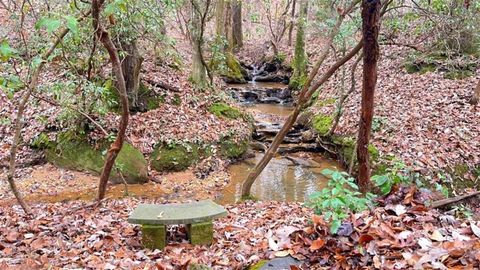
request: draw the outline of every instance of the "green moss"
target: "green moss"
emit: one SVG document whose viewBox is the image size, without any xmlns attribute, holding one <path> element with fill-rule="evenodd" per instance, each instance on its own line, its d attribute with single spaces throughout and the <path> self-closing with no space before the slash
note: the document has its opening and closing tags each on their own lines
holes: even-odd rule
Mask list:
<svg viewBox="0 0 480 270">
<path fill-rule="evenodd" d="M 430 72 L 434 72 L 436 69 L 436 65 L 432 63 L 427 63 L 419 62 L 421 63 L 412 62 L 408 62 L 404 64 L 404 67 L 409 74 L 416 73 L 424 74 Z"/>
<path fill-rule="evenodd" d="M 187 225 L 187 230 L 190 242 L 193 245 L 198 245 L 211 244 L 213 240 L 213 224 L 210 220 L 210 222 L 196 223 Z"/>
<path fill-rule="evenodd" d="M 228 52 L 227 54 L 226 52 L 226 60 L 227 72 L 223 74 L 222 75 L 231 79 L 233 79 L 240 82 L 245 82 L 244 76 L 245 72 L 240 63 L 232 53 Z"/>
<path fill-rule="evenodd" d="M 444 78 L 451 80 L 461 80 L 470 77 L 474 76 L 474 72 L 473 72 L 469 70 L 451 70 L 453 71 L 446 72 L 444 76 Z"/>
<path fill-rule="evenodd" d="M 39 149 L 45 149 L 49 148 L 54 147 L 55 143 L 51 142 L 47 134 L 42 132 L 38 136 L 34 138 L 30 145 L 32 148 Z"/>
<path fill-rule="evenodd" d="M 209 266 L 201 264 L 190 263 L 189 268 L 189 270 L 210 270 L 213 269 L 209 267 Z"/>
<path fill-rule="evenodd" d="M 355 148 L 356 140 L 354 137 L 346 136 L 332 136 L 332 141 L 338 148 L 340 152 L 339 153 L 344 161 L 348 162 L 352 159 Z M 370 159 L 373 161 L 378 161 L 380 154 L 378 150 L 373 144 L 369 144 L 368 149 L 370 155 Z"/>
<path fill-rule="evenodd" d="M 220 143 L 220 151 L 222 155 L 223 156 L 227 158 L 232 159 L 240 158 L 247 151 L 249 146 L 248 139 L 241 140 L 240 142 L 236 142 L 236 141 L 230 138 L 224 138 Z"/>
<path fill-rule="evenodd" d="M 182 171 L 186 169 L 193 164 L 199 160 L 200 155 L 198 146 L 193 144 L 187 144 L 183 145 L 177 144 L 165 145 L 167 144 L 162 144 L 157 146 L 151 156 L 151 164 L 152 168 L 158 171 Z"/>
<path fill-rule="evenodd" d="M 166 226 L 164 225 L 150 225 L 144 224 L 146 225 L 142 225 L 142 243 L 145 248 L 154 249 L 158 249 L 160 250 L 164 248 L 166 244 Z"/>
<path fill-rule="evenodd" d="M 220 103 L 213 103 L 208 109 L 208 111 L 219 117 L 224 117 L 232 119 L 237 119 L 241 117 L 242 117 L 242 113 L 237 109 L 230 106 L 228 104 L 219 102 Z"/>
<path fill-rule="evenodd" d="M 316 114 L 312 120 L 312 125 L 315 131 L 321 136 L 325 136 L 331 128 L 333 123 L 333 117 L 329 115 L 322 114 L 318 114 L 317 116 Z"/>
<path fill-rule="evenodd" d="M 182 101 L 179 95 L 177 94 L 175 94 L 173 100 L 172 104 L 176 106 L 180 106 L 182 102 Z"/>
<path fill-rule="evenodd" d="M 266 260 L 261 260 L 256 263 L 252 265 L 247 269 L 250 270 L 258 270 L 262 268 L 265 264 L 267 264 L 268 261 Z"/>
<path fill-rule="evenodd" d="M 328 99 L 321 100 L 316 103 L 317 106 L 319 107 L 323 107 L 328 105 L 332 105 L 336 103 L 336 99 L 334 98 L 326 98 Z"/>
<path fill-rule="evenodd" d="M 105 143 L 97 150 L 87 142 L 84 136 L 78 135 L 71 135 L 74 133 L 68 132 L 58 135 L 53 147 L 49 147 L 46 151 L 46 157 L 48 161 L 60 167 L 76 170 L 84 171 L 88 171 L 93 173 L 100 174 L 103 168 L 104 162 L 104 158 L 103 154 L 108 149 L 109 144 Z M 128 143 L 124 143 L 122 148 L 115 162 L 115 167 L 121 172 L 127 183 L 143 183 L 148 181 L 147 163 L 141 152 Z M 121 175 L 115 169 L 111 171 L 110 181 L 117 183 L 123 182 Z"/>
</svg>

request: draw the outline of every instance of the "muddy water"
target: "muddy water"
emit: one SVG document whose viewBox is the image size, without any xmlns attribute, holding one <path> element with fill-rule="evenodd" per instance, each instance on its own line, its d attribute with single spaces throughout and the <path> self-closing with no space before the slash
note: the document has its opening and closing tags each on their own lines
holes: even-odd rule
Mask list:
<svg viewBox="0 0 480 270">
<path fill-rule="evenodd" d="M 291 201 L 296 201 L 301 202 L 306 201 L 311 194 L 325 187 L 328 179 L 320 173 L 325 169 L 340 169 L 338 162 L 323 158 L 317 154 L 305 153 L 297 153 L 291 154 L 286 157 L 280 157 L 273 158 L 264 170 L 259 176 L 252 187 L 251 194 L 262 200 Z M 262 158 L 263 154 L 257 153 L 256 157 L 234 164 L 229 167 L 229 172 L 231 176 L 230 183 L 225 188 L 223 192 L 223 196 L 220 200 L 221 203 L 233 203 L 240 198 L 241 188 L 242 183 L 246 178 L 257 162 Z"/>
<path fill-rule="evenodd" d="M 273 104 L 251 104 L 249 105 L 243 105 L 246 109 L 246 110 L 255 114 L 266 114 L 275 115 L 283 117 L 287 117 L 292 111 L 294 107 L 281 105 Z"/>
<path fill-rule="evenodd" d="M 327 184 L 328 179 L 320 173 L 325 169 L 329 169 L 342 170 L 341 165 L 335 161 L 324 157 L 319 153 L 295 153 L 274 157 L 256 180 L 252 187 L 251 191 L 253 195 L 261 200 L 294 201 L 302 202 L 307 200 L 311 194 L 324 188 Z M 236 202 L 240 198 L 241 186 L 243 182 L 254 167 L 257 162 L 263 157 L 263 153 L 257 151 L 255 157 L 230 165 L 228 169 L 231 177 L 229 183 L 222 192 L 222 196 L 218 201 L 223 204 Z M 260 123 L 270 122 L 275 122 L 282 124 L 293 109 L 293 107 L 279 104 L 268 104 L 251 103 L 242 105 L 248 111 L 252 112 L 256 121 Z M 230 85 L 238 89 L 246 89 L 251 90 L 258 87 L 264 90 L 267 88 L 285 88 L 286 86 L 280 83 L 265 83 L 253 83 L 241 85 Z"/>
</svg>

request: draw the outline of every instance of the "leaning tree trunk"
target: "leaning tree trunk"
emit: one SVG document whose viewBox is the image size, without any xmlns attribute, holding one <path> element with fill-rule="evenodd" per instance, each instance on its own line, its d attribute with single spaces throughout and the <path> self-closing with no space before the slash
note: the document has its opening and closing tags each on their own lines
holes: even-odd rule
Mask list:
<svg viewBox="0 0 480 270">
<path fill-rule="evenodd" d="M 370 141 L 372 122 L 374 111 L 374 96 L 377 79 L 377 65 L 379 54 L 378 36 L 379 32 L 380 7 L 381 5 L 380 0 L 363 0 L 362 6 L 363 36 L 363 81 L 362 90 L 361 113 L 361 118 L 359 124 L 359 130 L 357 142 L 357 157 L 359 166 L 358 177 L 358 183 L 361 191 L 364 192 L 368 191 L 370 187 L 370 170 L 368 146 Z"/>
<path fill-rule="evenodd" d="M 309 101 L 312 96 L 336 71 L 340 67 L 344 64 L 360 51 L 363 45 L 361 42 L 342 58 L 332 65 L 320 79 L 313 86 L 312 83 L 318 72 L 322 64 L 325 60 L 335 37 L 338 33 L 341 25 L 346 15 L 350 13 L 357 3 L 357 1 L 353 1 L 350 6 L 340 13 L 335 26 L 333 27 L 323 48 L 323 51 L 310 73 L 307 80 L 299 94 L 297 104 L 293 112 L 289 116 L 279 132 L 278 132 L 266 153 L 249 174 L 242 185 L 242 198 L 249 198 L 251 187 L 256 179 L 267 165 L 276 152 L 288 131 L 291 129 L 304 105 Z"/>
<path fill-rule="evenodd" d="M 144 59 L 140 54 L 138 49 L 136 39 L 129 42 L 121 42 L 122 50 L 126 53 L 125 57 L 121 60 L 122 66 L 123 75 L 125 80 L 126 89 L 129 100 L 130 106 L 130 110 L 138 107 L 138 97 L 140 85 L 140 73 L 142 64 Z"/>
<path fill-rule="evenodd" d="M 470 101 L 471 104 L 473 105 L 477 105 L 480 99 L 480 81 L 479 81 L 474 92 Z"/>
<path fill-rule="evenodd" d="M 293 64 L 293 69 L 294 69 L 292 77 L 291 77 L 289 86 L 293 89 L 300 89 L 305 82 L 306 78 L 307 60 L 305 49 L 305 33 L 307 20 L 308 4 L 308 0 L 301 0 L 300 5 L 300 11 L 298 20 L 297 25 L 297 31 L 296 36 L 294 57 Z"/>
<path fill-rule="evenodd" d="M 232 0 L 232 27 L 233 41 L 232 48 L 239 48 L 243 46 L 243 42 L 242 21 L 242 1 L 240 0 Z"/>
<path fill-rule="evenodd" d="M 121 107 L 121 118 L 119 123 L 118 132 L 115 140 L 111 145 L 106 155 L 104 166 L 101 173 L 98 192 L 97 196 L 97 200 L 100 201 L 105 197 L 107 184 L 113 167 L 118 154 L 122 148 L 128 124 L 129 112 L 128 100 L 126 86 L 121 63 L 119 58 L 117 49 L 111 39 L 109 34 L 102 24 L 100 16 L 103 3 L 103 0 L 92 0 L 92 17 L 93 27 L 95 34 L 108 52 L 112 66 L 112 71 L 116 78 L 117 90 L 119 95 Z"/>
</svg>

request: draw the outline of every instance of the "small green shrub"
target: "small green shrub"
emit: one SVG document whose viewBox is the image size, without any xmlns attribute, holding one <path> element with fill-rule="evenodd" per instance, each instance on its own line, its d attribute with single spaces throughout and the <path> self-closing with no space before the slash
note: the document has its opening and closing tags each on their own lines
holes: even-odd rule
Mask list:
<svg viewBox="0 0 480 270">
<path fill-rule="evenodd" d="M 314 209 L 315 214 L 323 215 L 326 221 L 330 223 L 330 229 L 331 233 L 336 233 L 340 227 L 344 219 L 347 218 L 350 212 L 356 213 L 367 209 L 370 204 L 371 206 L 374 195 L 369 193 L 365 196 L 360 192 L 358 187 L 355 183 L 355 180 L 346 173 L 327 169 L 322 171 L 321 173 L 331 178 L 330 179 L 327 187 L 318 192 L 313 193 L 306 204 L 306 205 Z"/>
<path fill-rule="evenodd" d="M 382 174 L 375 175 L 370 178 L 374 183 L 376 187 L 380 190 L 381 194 L 385 195 L 391 193 L 392 187 L 398 184 L 403 184 L 412 183 L 419 177 L 418 173 L 415 173 L 408 167 L 402 162 L 398 160 L 393 160 L 393 166 L 387 166 Z"/>
</svg>

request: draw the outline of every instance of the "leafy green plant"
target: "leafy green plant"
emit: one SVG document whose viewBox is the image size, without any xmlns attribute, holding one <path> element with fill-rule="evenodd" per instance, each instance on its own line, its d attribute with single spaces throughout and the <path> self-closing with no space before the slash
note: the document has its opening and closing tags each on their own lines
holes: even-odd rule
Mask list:
<svg viewBox="0 0 480 270">
<path fill-rule="evenodd" d="M 342 172 L 325 169 L 321 173 L 330 178 L 327 187 L 318 192 L 312 194 L 306 204 L 308 206 L 312 208 L 316 214 L 323 215 L 326 221 L 330 223 L 330 229 L 331 233 L 336 233 L 340 227 L 344 219 L 348 217 L 348 214 L 352 212 L 354 213 L 362 211 L 368 208 L 369 205 L 373 204 L 374 195 L 369 193 L 364 196 L 359 190 L 358 186 L 355 184 L 355 180 L 345 172 Z"/>
<path fill-rule="evenodd" d="M 371 179 L 383 195 L 389 194 L 393 186 L 403 183 L 411 183 L 419 177 L 418 173 L 415 173 L 408 167 L 402 162 L 398 160 L 392 160 L 393 164 L 385 169 L 384 173 L 372 176 Z"/>
</svg>

